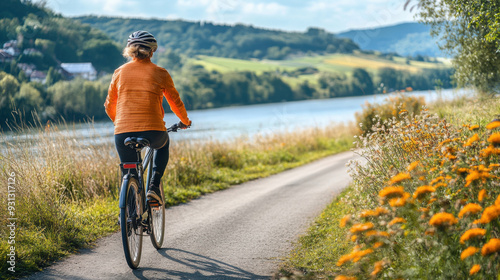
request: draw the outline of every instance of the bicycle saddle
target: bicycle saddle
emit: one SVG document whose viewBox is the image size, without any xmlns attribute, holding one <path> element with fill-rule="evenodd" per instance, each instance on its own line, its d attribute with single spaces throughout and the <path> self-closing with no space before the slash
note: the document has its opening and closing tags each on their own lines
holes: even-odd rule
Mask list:
<svg viewBox="0 0 500 280">
<path fill-rule="evenodd" d="M 148 139 L 139 137 L 127 137 L 124 141 L 124 145 L 128 146 L 133 149 L 141 149 L 150 145 L 150 143 Z"/>
</svg>

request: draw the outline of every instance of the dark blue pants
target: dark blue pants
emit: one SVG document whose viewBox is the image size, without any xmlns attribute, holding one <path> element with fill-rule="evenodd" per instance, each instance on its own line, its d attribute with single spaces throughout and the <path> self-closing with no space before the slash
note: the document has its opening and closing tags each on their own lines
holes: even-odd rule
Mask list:
<svg viewBox="0 0 500 280">
<path fill-rule="evenodd" d="M 140 137 L 148 139 L 150 142 L 150 147 L 156 150 L 154 151 L 153 164 L 153 172 L 158 172 L 160 176 L 159 177 L 163 176 L 165 170 L 169 159 L 169 139 L 167 131 L 144 131 L 142 132 L 131 132 L 119 134 L 115 134 L 115 145 L 121 162 L 137 162 L 138 160 L 136 151 L 124 145 L 124 140 L 128 137 Z"/>
</svg>

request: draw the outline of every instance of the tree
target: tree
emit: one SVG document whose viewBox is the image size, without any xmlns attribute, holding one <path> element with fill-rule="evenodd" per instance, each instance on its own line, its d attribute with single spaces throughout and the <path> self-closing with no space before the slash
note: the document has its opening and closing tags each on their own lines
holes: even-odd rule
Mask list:
<svg viewBox="0 0 500 280">
<path fill-rule="evenodd" d="M 353 93 L 356 95 L 366 95 L 373 94 L 374 90 L 374 87 L 372 79 L 368 72 L 366 70 L 359 68 L 355 68 L 352 75 L 353 83 Z"/>
<path fill-rule="evenodd" d="M 485 93 L 497 89 L 500 83 L 500 1 L 466 0 L 445 0 L 439 1 L 417 0 L 407 0 L 406 7 L 417 8 L 422 21 L 431 25 L 433 35 L 441 37 L 446 43 L 440 47 L 455 56 L 454 62 L 456 71 L 454 76 L 459 86 L 471 85 L 476 87 L 480 92 Z"/>
</svg>

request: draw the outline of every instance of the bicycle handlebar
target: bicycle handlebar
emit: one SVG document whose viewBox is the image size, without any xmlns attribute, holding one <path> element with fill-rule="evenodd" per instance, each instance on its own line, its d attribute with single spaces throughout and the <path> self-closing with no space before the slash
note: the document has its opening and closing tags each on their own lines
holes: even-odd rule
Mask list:
<svg viewBox="0 0 500 280">
<path fill-rule="evenodd" d="M 180 122 L 178 123 L 176 123 L 172 125 L 168 128 L 167 127 L 167 132 L 177 132 L 180 128 L 181 130 L 181 127 Z M 185 127 L 187 128 L 191 127 L 189 126 Z"/>
</svg>

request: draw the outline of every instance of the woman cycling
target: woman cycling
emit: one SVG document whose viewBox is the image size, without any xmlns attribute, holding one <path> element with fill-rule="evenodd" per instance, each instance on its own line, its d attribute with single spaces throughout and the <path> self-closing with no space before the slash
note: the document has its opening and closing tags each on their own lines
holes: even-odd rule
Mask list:
<svg viewBox="0 0 500 280">
<path fill-rule="evenodd" d="M 148 200 L 156 200 L 162 205 L 159 187 L 161 178 L 166 168 L 169 157 L 169 139 L 164 120 L 164 111 L 162 104 L 164 95 L 171 109 L 182 120 L 179 124 L 182 129 L 188 128 L 191 124 L 184 105 L 167 70 L 152 63 L 151 58 L 157 47 L 157 42 L 153 35 L 145 31 L 136 31 L 129 36 L 127 45 L 122 54 L 131 60 L 115 70 L 108 90 L 108 94 L 104 105 L 106 112 L 114 124 L 115 145 L 121 162 L 137 162 L 137 155 L 135 151 L 124 145 L 124 140 L 128 137 L 142 137 L 149 140 L 151 148 L 155 149 L 153 164 L 153 175 L 147 196 Z"/>
</svg>

